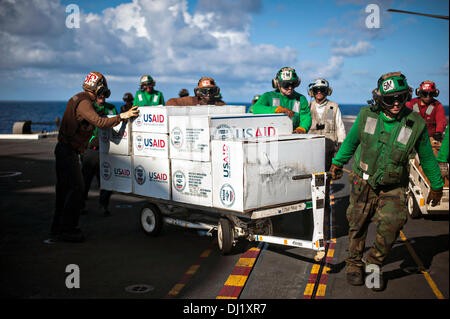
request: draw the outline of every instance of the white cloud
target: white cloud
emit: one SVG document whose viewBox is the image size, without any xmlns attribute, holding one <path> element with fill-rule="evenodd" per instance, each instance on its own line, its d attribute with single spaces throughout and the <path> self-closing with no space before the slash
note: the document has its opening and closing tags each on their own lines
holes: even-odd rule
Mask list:
<svg viewBox="0 0 450 319">
<path fill-rule="evenodd" d="M 333 55 L 347 56 L 351 57 L 364 55 L 370 51 L 376 49 L 367 41 L 359 41 L 354 45 L 349 45 L 351 46 L 333 48 L 331 51 Z"/>
<path fill-rule="evenodd" d="M 318 77 L 323 77 L 329 79 L 335 79 L 339 78 L 342 72 L 342 68 L 344 63 L 344 58 L 341 56 L 331 56 L 329 60 L 328 60 L 326 64 L 309 61 L 305 61 L 301 63 L 301 69 L 305 73 L 305 78 L 310 79 L 314 79 Z"/>
<path fill-rule="evenodd" d="M 250 40 L 251 13 L 258 12 L 262 6 L 261 1 L 241 0 L 232 1 L 206 0 L 199 0 L 195 9 L 189 13 L 187 0 L 136 0 L 103 10 L 101 14 L 86 13 L 80 6 L 80 29 L 68 29 L 65 25 L 65 9 L 58 0 L 17 0 L 14 5 L 4 1 L 0 2 L 0 53 L 2 57 L 0 64 L 0 76 L 9 70 L 16 70 L 15 74 L 20 76 L 20 70 L 25 69 L 29 72 L 35 71 L 37 75 L 48 72 L 56 79 L 71 74 L 81 75 L 96 69 L 104 73 L 112 79 L 108 83 L 134 79 L 134 86 L 141 74 L 152 74 L 158 83 L 177 82 L 186 86 L 186 79 L 194 79 L 192 86 L 196 85 L 197 79 L 204 75 L 214 76 L 219 83 L 234 83 L 248 79 L 268 83 L 279 68 L 285 65 L 295 66 L 297 51 L 288 46 L 281 48 L 267 44 L 253 45 Z"/>
</svg>

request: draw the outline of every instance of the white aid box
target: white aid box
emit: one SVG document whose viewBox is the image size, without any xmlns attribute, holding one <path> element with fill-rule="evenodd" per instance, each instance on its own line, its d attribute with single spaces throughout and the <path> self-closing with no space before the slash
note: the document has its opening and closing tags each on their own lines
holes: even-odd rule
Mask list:
<svg viewBox="0 0 450 319">
<path fill-rule="evenodd" d="M 171 185 L 170 162 L 169 158 L 164 158 L 141 156 L 133 156 L 133 193 L 139 195 L 164 199 L 169 200 L 171 199 Z"/>
<path fill-rule="evenodd" d="M 194 204 L 208 207 L 212 206 L 212 187 L 211 164 L 210 162 L 205 162 L 182 160 L 171 160 L 172 195 L 172 200 L 174 201 Z"/>
<path fill-rule="evenodd" d="M 324 172 L 325 166 L 325 139 L 323 135 L 301 134 L 271 138 L 212 141 L 213 198 L 213 206 L 219 208 L 241 212 L 264 207 L 298 201 L 311 199 L 311 179 L 292 180 L 292 176 Z"/>
<path fill-rule="evenodd" d="M 109 190 L 114 191 L 125 193 L 132 193 L 132 156 L 117 155 L 113 154 L 100 153 L 100 164 L 99 162 L 100 170 L 100 181 L 101 189 Z"/>
<path fill-rule="evenodd" d="M 138 132 L 134 132 L 133 137 L 133 155 L 142 156 L 149 156 L 165 158 L 169 158 L 169 138 L 168 134 L 160 133 L 152 133 Z"/>
<path fill-rule="evenodd" d="M 217 114 L 236 114 L 245 113 L 245 106 L 208 106 L 147 106 L 139 107 L 139 116 L 132 120 L 132 128 L 133 132 L 169 133 L 169 116 L 183 116 Z"/>
<path fill-rule="evenodd" d="M 242 114 L 236 115 L 228 114 L 226 115 L 218 115 L 180 116 L 171 116 L 169 124 L 170 130 L 170 158 L 175 159 L 181 159 L 201 161 L 211 161 L 210 150 L 210 141 L 213 139 L 219 139 L 223 140 L 236 138 L 274 136 L 292 134 L 292 122 L 290 118 L 283 114 Z"/>
<path fill-rule="evenodd" d="M 99 151 L 103 153 L 122 155 L 131 155 L 131 125 L 129 121 L 123 121 L 119 123 L 119 124 L 112 128 L 106 129 L 99 129 L 98 135 L 99 139 Z M 113 117 L 112 115 L 107 117 Z"/>
</svg>

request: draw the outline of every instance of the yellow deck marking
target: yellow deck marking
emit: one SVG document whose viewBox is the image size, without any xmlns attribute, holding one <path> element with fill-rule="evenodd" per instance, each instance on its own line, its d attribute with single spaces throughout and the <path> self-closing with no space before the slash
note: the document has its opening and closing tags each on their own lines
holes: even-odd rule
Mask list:
<svg viewBox="0 0 450 319">
<path fill-rule="evenodd" d="M 236 264 L 235 266 L 248 267 L 252 267 L 256 260 L 255 258 L 240 258 Z"/>
<path fill-rule="evenodd" d="M 237 275 L 230 275 L 225 283 L 226 286 L 236 286 L 243 287 L 248 277 L 247 276 Z"/>
<path fill-rule="evenodd" d="M 192 265 L 186 273 L 187 274 L 193 275 L 191 274 L 193 274 L 199 269 L 200 265 Z"/>
<path fill-rule="evenodd" d="M 429 285 L 434 293 L 438 299 L 445 299 L 445 298 L 438 288 L 434 281 L 432 279 L 428 272 L 425 269 L 421 261 L 413 249 L 406 237 L 402 231 L 400 231 L 400 236 L 404 242 L 408 250 L 419 268 L 421 272 L 424 276 Z"/>
</svg>

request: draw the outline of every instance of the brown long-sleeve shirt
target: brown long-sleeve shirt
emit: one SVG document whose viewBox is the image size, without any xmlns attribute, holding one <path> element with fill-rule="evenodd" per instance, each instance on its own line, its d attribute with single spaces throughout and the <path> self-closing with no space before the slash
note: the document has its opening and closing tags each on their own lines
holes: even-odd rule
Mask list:
<svg viewBox="0 0 450 319">
<path fill-rule="evenodd" d="M 168 106 L 189 106 L 204 105 L 208 105 L 208 103 L 203 102 L 199 97 L 195 96 L 185 96 L 187 97 L 173 98 L 169 99 L 166 103 L 165 105 Z M 212 104 L 217 106 L 226 105 L 222 100 L 215 100 Z"/>
<path fill-rule="evenodd" d="M 88 93 L 84 92 L 80 92 L 71 98 L 68 102 L 62 119 L 58 137 L 59 141 L 69 144 L 75 149 L 81 153 L 83 153 L 86 149 L 95 127 L 102 128 L 110 128 L 115 126 L 120 123 L 120 116 L 109 118 L 100 117 L 95 110 L 93 105 L 93 101 Z"/>
</svg>

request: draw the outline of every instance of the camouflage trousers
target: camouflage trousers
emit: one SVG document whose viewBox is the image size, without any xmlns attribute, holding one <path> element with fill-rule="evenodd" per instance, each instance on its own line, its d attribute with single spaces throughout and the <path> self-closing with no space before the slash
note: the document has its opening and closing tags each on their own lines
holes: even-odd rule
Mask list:
<svg viewBox="0 0 450 319">
<path fill-rule="evenodd" d="M 367 233 L 371 220 L 376 224 L 376 236 L 373 245 L 366 254 L 365 259 L 366 263 L 375 264 L 381 267 L 400 231 L 406 223 L 407 217 L 406 189 L 403 187 L 399 187 L 376 191 L 364 180 L 353 173 L 348 177 L 351 185 L 350 204 L 346 213 L 349 224 L 349 256 L 346 260 L 347 264 L 350 268 L 357 267 L 363 267 L 362 257 L 364 251 Z"/>
</svg>

